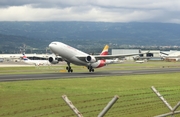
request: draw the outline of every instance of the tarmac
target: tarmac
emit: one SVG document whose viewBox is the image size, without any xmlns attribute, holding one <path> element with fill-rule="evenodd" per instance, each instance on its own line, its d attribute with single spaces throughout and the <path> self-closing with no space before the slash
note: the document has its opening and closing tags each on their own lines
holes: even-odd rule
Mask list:
<svg viewBox="0 0 180 117">
<path fill-rule="evenodd" d="M 131 70 L 117 70 L 105 71 L 85 72 L 75 72 L 71 73 L 63 72 L 54 73 L 30 74 L 12 74 L 0 75 L 0 82 L 14 81 L 35 80 L 53 79 L 78 78 L 90 78 L 101 77 L 108 76 L 106 77 L 116 76 L 131 75 L 148 74 L 168 73 L 171 73 L 180 72 L 180 68 L 179 67 L 171 68 L 163 68 L 164 67 L 160 68 L 145 69 Z M 0 67 L 9 67 L 26 66 L 35 66 L 33 65 L 26 64 L 22 62 L 17 62 L 9 61 L 7 62 L 2 62 L 0 63 Z M 63 64 L 67 64 L 65 63 L 60 63 Z"/>
</svg>

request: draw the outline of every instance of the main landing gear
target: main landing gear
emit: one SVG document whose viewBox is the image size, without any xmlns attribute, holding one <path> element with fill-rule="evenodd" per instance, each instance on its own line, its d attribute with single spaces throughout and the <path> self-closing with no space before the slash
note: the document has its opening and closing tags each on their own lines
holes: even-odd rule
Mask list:
<svg viewBox="0 0 180 117">
<path fill-rule="evenodd" d="M 68 67 L 67 65 L 66 70 L 69 72 L 73 72 L 73 68 L 72 70 L 69 62 L 67 62 Z"/>
<path fill-rule="evenodd" d="M 89 72 L 94 72 L 94 70 L 92 66 L 88 66 Z"/>
</svg>

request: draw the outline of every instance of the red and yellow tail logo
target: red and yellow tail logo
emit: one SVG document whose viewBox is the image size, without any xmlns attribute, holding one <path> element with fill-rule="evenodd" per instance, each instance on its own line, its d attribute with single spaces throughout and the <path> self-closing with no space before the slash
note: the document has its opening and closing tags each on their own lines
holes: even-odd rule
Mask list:
<svg viewBox="0 0 180 117">
<path fill-rule="evenodd" d="M 106 45 L 100 55 L 108 55 L 108 51 L 109 47 L 110 46 Z"/>
<path fill-rule="evenodd" d="M 23 55 L 23 60 L 28 60 L 28 59 L 25 55 L 24 53 Z"/>
</svg>

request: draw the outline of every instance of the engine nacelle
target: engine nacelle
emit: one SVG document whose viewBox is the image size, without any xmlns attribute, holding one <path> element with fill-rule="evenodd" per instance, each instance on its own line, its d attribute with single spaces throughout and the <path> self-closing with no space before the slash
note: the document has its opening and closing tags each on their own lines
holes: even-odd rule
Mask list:
<svg viewBox="0 0 180 117">
<path fill-rule="evenodd" d="M 54 57 L 49 57 L 49 59 L 48 59 L 51 64 L 55 64 L 59 63 L 59 62 L 58 58 Z"/>
<path fill-rule="evenodd" d="M 90 56 L 90 55 L 86 57 L 86 61 L 92 63 L 96 62 L 96 58 L 94 56 Z"/>
</svg>

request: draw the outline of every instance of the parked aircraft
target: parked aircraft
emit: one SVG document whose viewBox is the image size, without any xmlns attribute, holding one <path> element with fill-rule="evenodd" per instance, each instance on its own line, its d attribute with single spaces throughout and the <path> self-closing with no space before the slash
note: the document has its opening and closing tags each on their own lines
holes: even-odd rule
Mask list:
<svg viewBox="0 0 180 117">
<path fill-rule="evenodd" d="M 103 50 L 100 55 L 91 55 L 74 48 L 61 42 L 51 42 L 49 45 L 50 50 L 57 56 L 61 56 L 64 61 L 66 61 L 68 66 L 67 65 L 66 70 L 69 72 L 73 72 L 73 69 L 71 68 L 70 63 L 75 64 L 75 65 L 86 66 L 88 68 L 89 72 L 94 72 L 94 68 L 99 68 L 107 65 L 108 64 L 114 63 L 117 62 L 117 58 L 124 58 L 126 56 L 130 56 L 142 54 L 142 53 L 127 54 L 115 55 L 107 55 L 108 53 L 108 46 L 105 46 Z M 58 62 L 58 59 L 55 57 L 49 57 L 49 62 L 52 63 Z M 113 60 L 114 59 L 116 60 Z"/>
<path fill-rule="evenodd" d="M 23 59 L 25 63 L 30 64 L 34 64 L 36 66 L 48 65 L 52 65 L 51 64 L 48 60 L 31 60 L 26 57 L 24 53 L 23 55 Z"/>
<path fill-rule="evenodd" d="M 160 51 L 160 57 L 161 55 L 162 59 L 167 60 L 171 60 L 180 61 L 180 52 L 176 51 L 178 52 L 175 51 L 167 53 L 165 52 Z"/>
</svg>

